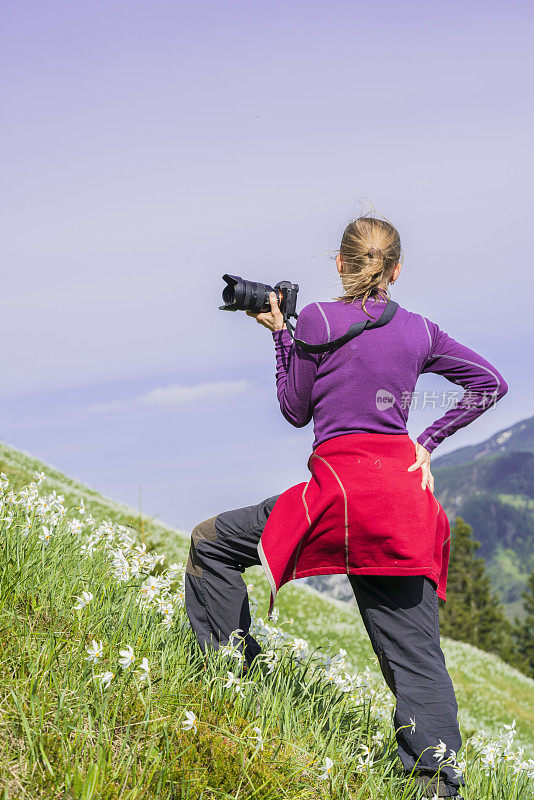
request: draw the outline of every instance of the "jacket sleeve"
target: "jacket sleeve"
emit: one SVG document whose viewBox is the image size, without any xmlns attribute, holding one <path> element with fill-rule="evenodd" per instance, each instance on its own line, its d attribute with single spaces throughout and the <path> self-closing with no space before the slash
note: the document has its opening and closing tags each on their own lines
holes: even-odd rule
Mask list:
<svg viewBox="0 0 534 800">
<path fill-rule="evenodd" d="M 288 329 L 271 332 L 275 343 L 276 359 L 276 383 L 277 395 L 282 415 L 294 426 L 300 428 L 308 424 L 312 418 L 313 411 L 312 400 L 312 391 L 321 354 L 312 354 L 295 345 Z M 295 327 L 294 336 L 311 344 L 326 341 L 326 336 L 324 331 L 325 323 L 316 305 L 310 304 L 302 309 L 299 313 Z"/>
<path fill-rule="evenodd" d="M 463 395 L 457 404 L 452 407 L 417 437 L 417 441 L 430 452 L 449 435 L 472 422 L 505 395 L 508 390 L 508 385 L 496 367 L 474 351 L 450 337 L 434 323 L 423 317 L 429 335 L 430 347 L 428 356 L 421 372 L 440 374 L 464 389 Z"/>
</svg>

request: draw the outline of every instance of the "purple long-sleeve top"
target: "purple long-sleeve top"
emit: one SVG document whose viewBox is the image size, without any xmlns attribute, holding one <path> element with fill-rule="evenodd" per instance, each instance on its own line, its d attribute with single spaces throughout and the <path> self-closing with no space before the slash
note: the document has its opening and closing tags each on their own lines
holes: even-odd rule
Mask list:
<svg viewBox="0 0 534 800">
<path fill-rule="evenodd" d="M 417 437 L 417 441 L 430 452 L 448 436 L 473 421 L 502 397 L 508 390 L 507 383 L 496 367 L 474 351 L 452 338 L 429 319 L 399 306 L 393 320 L 380 328 L 368 329 L 333 352 L 310 354 L 295 344 L 286 328 L 272 333 L 275 342 L 277 396 L 283 416 L 295 427 L 305 427 L 313 417 L 315 438 L 312 448 L 333 437 L 356 432 L 408 433 L 406 425 L 417 379 L 421 373 L 436 372 L 464 389 L 453 398 L 444 393 L 432 399 L 434 408 L 444 397 L 450 406 L 447 411 Z M 322 344 L 342 336 L 352 324 L 368 318 L 362 308 L 361 299 L 349 304 L 340 301 L 312 302 L 299 311 L 294 336 L 311 344 Z M 377 318 L 382 313 L 385 301 L 371 298 L 366 303 L 367 313 Z"/>
</svg>

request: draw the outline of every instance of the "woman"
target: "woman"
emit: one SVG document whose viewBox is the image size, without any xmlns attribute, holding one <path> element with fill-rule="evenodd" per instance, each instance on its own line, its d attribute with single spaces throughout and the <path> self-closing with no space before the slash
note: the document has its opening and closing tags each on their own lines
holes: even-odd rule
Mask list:
<svg viewBox="0 0 534 800">
<path fill-rule="evenodd" d="M 314 421 L 315 440 L 308 463 L 311 479 L 257 504 L 221 513 L 197 525 L 192 533 L 185 588 L 186 610 L 202 650 L 226 643 L 232 630 L 243 630 L 244 654 L 248 667 L 261 649 L 248 631 L 251 621 L 246 587 L 240 575 L 246 567 L 262 563 L 271 587 L 270 614 L 278 588 L 290 579 L 315 574 L 346 573 L 385 679 L 396 698 L 395 722 L 399 756 L 407 774 L 415 769 L 426 796 L 457 797 L 464 782 L 449 765 L 442 766 L 438 783 L 433 747 L 442 739 L 447 746 L 446 758 L 461 747 L 455 694 L 440 645 L 438 596 L 445 600 L 450 538 L 449 521 L 433 494 L 434 481 L 430 468 L 431 453 L 440 442 L 478 417 L 506 393 L 508 386 L 496 368 L 475 352 L 454 340 L 427 318 L 400 307 L 387 325 L 370 329 L 332 351 L 312 354 L 293 342 L 273 292 L 268 313 L 247 313 L 272 332 L 276 351 L 276 390 L 283 416 L 297 428 Z M 335 341 L 355 322 L 379 318 L 402 269 L 400 236 L 391 223 L 366 215 L 351 222 L 344 231 L 336 261 L 344 292 L 332 301 L 309 303 L 298 315 L 294 336 L 312 345 Z M 464 388 L 462 399 L 412 442 L 406 428 L 409 406 L 419 374 L 435 372 Z"/>
</svg>

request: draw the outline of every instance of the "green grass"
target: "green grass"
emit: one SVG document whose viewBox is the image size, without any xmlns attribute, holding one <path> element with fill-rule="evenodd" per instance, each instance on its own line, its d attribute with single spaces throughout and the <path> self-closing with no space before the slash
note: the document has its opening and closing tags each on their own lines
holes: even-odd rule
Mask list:
<svg viewBox="0 0 534 800">
<path fill-rule="evenodd" d="M 144 518 L 22 453 L 1 445 L 0 468 L 10 479 L 0 510 L 0 785 L 3 798 L 96 798 L 103 800 L 242 798 L 345 798 L 403 800 L 414 795 L 398 764 L 390 716 L 393 698 L 385 687 L 357 612 L 298 583 L 287 584 L 277 597 L 278 621 L 265 623 L 269 589 L 260 567 L 246 572 L 254 615 L 253 632 L 273 661 L 261 660 L 246 678 L 227 687 L 228 670 L 236 671 L 238 651 L 203 656 L 191 631 L 183 604 L 183 572 L 190 536 Z M 482 729 L 498 739 L 500 730 L 515 718 L 517 731 L 514 747 L 522 745 L 528 755 L 533 751 L 534 682 L 493 657 L 464 644 L 443 640 L 447 662 L 456 687 L 464 742 Z M 500 736 L 500 750 L 506 753 L 492 767 L 489 746 L 472 737 L 467 748 L 467 799 L 532 798 L 524 768 L 514 773 L 513 731 Z M 153 550 L 166 555 L 165 565 L 124 537 L 136 533 Z M 119 667 L 120 652 L 130 644 L 136 657 L 132 666 Z M 92 640 L 103 644 L 103 655 L 94 665 L 87 659 Z M 72 609 L 83 590 L 94 594 L 84 609 Z M 41 470 L 47 475 L 44 484 L 23 490 Z M 184 728 L 185 712 L 193 712 L 195 728 Z M 144 591 L 152 579 L 157 589 L 154 600 Z M 327 757 L 334 762 L 329 774 L 321 778 Z M 146 658 L 150 676 L 143 680 L 142 659 Z M 114 673 L 107 688 L 98 675 Z M 48 543 L 41 542 L 45 525 L 51 535 Z M 122 551 L 122 566 L 109 555 Z M 82 499 L 95 522 L 80 510 Z M 170 573 L 166 564 L 179 561 Z M 344 691 L 335 683 L 344 680 Z"/>
</svg>

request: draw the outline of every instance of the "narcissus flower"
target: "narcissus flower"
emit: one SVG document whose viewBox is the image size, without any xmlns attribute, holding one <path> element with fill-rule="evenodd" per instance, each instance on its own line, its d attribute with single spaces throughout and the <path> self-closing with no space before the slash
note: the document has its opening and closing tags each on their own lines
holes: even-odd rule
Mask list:
<svg viewBox="0 0 534 800">
<path fill-rule="evenodd" d="M 195 715 L 192 711 L 186 710 L 185 713 L 186 720 L 182 721 L 182 726 L 184 730 L 189 730 L 193 729 L 197 732 L 197 728 L 195 723 L 197 719 Z"/>
<path fill-rule="evenodd" d="M 85 648 L 88 655 L 85 660 L 89 661 L 96 664 L 103 655 L 103 651 L 104 647 L 102 641 L 97 642 L 94 638 L 91 645 Z"/>
<path fill-rule="evenodd" d="M 140 681 L 144 681 L 148 680 L 150 669 L 149 663 L 147 658 L 143 656 L 139 669 L 137 670 Z"/>
<path fill-rule="evenodd" d="M 445 755 L 447 749 L 447 745 L 440 739 L 439 744 L 434 747 L 434 756 L 438 761 L 442 761 Z"/>
<path fill-rule="evenodd" d="M 123 669 L 127 669 L 131 666 L 135 659 L 133 648 L 131 645 L 127 645 L 125 649 L 119 651 L 121 658 L 117 661 Z"/>
<path fill-rule="evenodd" d="M 101 683 L 104 688 L 108 688 L 115 675 L 113 672 L 107 671 L 95 676 L 95 678 L 101 678 Z"/>
<path fill-rule="evenodd" d="M 333 761 L 330 757 L 326 757 L 325 762 L 323 768 L 324 771 L 317 777 L 323 780 L 328 778 L 331 774 L 332 769 L 334 765 Z"/>
<path fill-rule="evenodd" d="M 76 596 L 78 603 L 72 608 L 77 609 L 82 609 L 88 605 L 93 599 L 93 595 L 91 592 L 83 591 L 81 596 Z"/>
<path fill-rule="evenodd" d="M 48 545 L 52 537 L 52 533 L 51 532 L 47 527 L 43 525 L 42 528 L 42 532 L 39 534 L 38 539 L 42 542 L 44 546 Z"/>
</svg>

